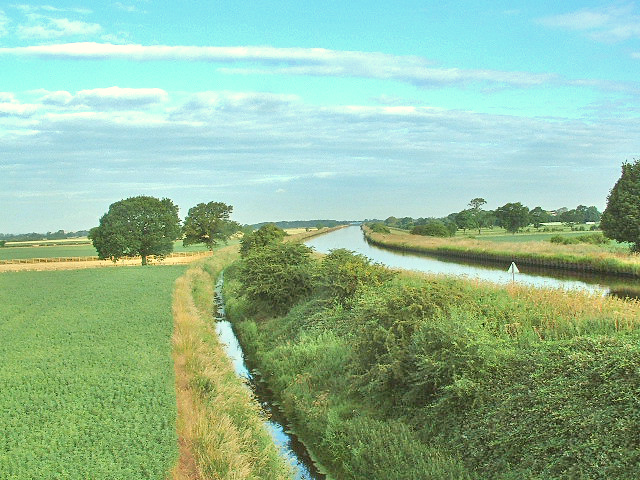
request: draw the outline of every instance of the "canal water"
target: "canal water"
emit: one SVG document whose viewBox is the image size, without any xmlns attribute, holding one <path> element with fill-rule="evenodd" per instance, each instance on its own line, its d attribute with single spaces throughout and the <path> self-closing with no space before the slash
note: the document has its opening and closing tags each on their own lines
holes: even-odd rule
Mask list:
<svg viewBox="0 0 640 480">
<path fill-rule="evenodd" d="M 247 366 L 244 354 L 230 323 L 226 318 L 223 298 L 221 293 L 223 282 L 222 274 L 216 286 L 216 299 L 217 311 L 215 315 L 215 328 L 221 342 L 232 362 L 236 374 L 246 380 L 267 415 L 266 426 L 281 454 L 293 465 L 296 472 L 294 480 L 320 480 L 326 477 L 319 472 L 309 455 L 306 449 L 294 433 L 289 430 L 286 421 L 279 411 L 272 403 L 272 395 L 261 380 L 257 371 L 251 371 Z"/>
<path fill-rule="evenodd" d="M 454 275 L 485 280 L 500 284 L 507 284 L 512 282 L 539 287 L 545 287 L 567 289 L 581 289 L 597 294 L 617 294 L 622 291 L 621 296 L 628 296 L 627 290 L 640 289 L 640 282 L 632 280 L 583 274 L 573 274 L 561 271 L 523 266 L 517 266 L 520 273 L 513 274 L 509 272 L 510 263 L 501 264 L 481 262 L 475 263 L 452 260 L 426 255 L 406 253 L 376 247 L 367 243 L 360 226 L 352 226 L 314 237 L 304 243 L 322 253 L 328 253 L 331 249 L 345 248 L 367 256 L 374 261 L 391 267 L 424 272 Z"/>
</svg>

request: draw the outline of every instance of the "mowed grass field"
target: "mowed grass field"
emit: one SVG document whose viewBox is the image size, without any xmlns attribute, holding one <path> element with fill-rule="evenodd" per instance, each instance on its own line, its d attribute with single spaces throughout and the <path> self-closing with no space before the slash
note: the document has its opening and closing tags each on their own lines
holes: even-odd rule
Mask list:
<svg viewBox="0 0 640 480">
<path fill-rule="evenodd" d="M 0 273 L 0 464 L 0 476 L 3 480 L 18 479 L 165 479 L 177 459 L 176 406 L 171 340 L 173 325 L 171 305 L 174 282 L 186 270 L 184 265 L 62 271 Z"/>
</svg>

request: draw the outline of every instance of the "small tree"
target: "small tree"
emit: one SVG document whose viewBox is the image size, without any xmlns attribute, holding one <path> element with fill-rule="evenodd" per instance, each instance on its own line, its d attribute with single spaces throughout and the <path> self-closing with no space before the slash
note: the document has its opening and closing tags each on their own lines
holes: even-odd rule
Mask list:
<svg viewBox="0 0 640 480">
<path fill-rule="evenodd" d="M 607 237 L 622 242 L 630 242 L 632 251 L 640 252 L 640 159 L 636 159 L 633 163 L 626 162 L 622 164 L 622 174 L 608 195 L 606 208 L 602 214 L 600 226 Z"/>
<path fill-rule="evenodd" d="M 227 242 L 230 236 L 240 230 L 240 225 L 233 221 L 229 220 L 233 207 L 220 202 L 210 202 L 208 203 L 201 203 L 189 209 L 183 228 L 183 245 L 188 245 L 202 243 L 206 245 L 211 251 L 218 242 Z"/>
<path fill-rule="evenodd" d="M 279 242 L 287 235 L 285 231 L 274 224 L 270 223 L 264 225 L 257 230 L 244 235 L 241 241 L 241 245 L 240 252 L 243 257 L 247 255 L 252 249 L 262 247 Z"/>
<path fill-rule="evenodd" d="M 519 229 L 528 225 L 529 223 L 529 209 L 519 202 L 515 203 L 508 203 L 503 206 L 496 209 L 495 214 L 501 226 L 511 233 L 516 233 Z"/>
<path fill-rule="evenodd" d="M 125 199 L 111 204 L 107 213 L 100 218 L 99 226 L 91 229 L 88 236 L 91 240 L 101 259 L 111 259 L 115 262 L 120 258 L 126 256 L 142 256 L 142 265 L 147 265 L 147 256 L 152 255 L 164 256 L 173 250 L 173 243 L 180 234 L 180 220 L 178 216 L 178 208 L 169 198 L 159 199 L 148 196 L 139 196 Z"/>
<path fill-rule="evenodd" d="M 481 207 L 487 203 L 484 198 L 477 197 L 473 199 L 469 202 L 468 206 L 471 207 L 471 212 L 474 218 L 474 222 L 478 230 L 478 234 L 481 234 L 481 229 L 483 225 L 484 216 L 484 212 Z"/>
</svg>

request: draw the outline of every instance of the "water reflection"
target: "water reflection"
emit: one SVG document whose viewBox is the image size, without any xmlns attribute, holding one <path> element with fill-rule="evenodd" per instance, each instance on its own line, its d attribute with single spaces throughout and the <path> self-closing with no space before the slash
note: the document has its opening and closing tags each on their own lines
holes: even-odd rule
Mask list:
<svg viewBox="0 0 640 480">
<path fill-rule="evenodd" d="M 325 478 L 316 468 L 304 446 L 293 433 L 285 430 L 286 421 L 277 409 L 273 408 L 271 401 L 272 396 L 265 386 L 257 376 L 257 372 L 251 372 L 246 364 L 244 354 L 230 323 L 226 318 L 221 292 L 223 279 L 222 276 L 216 286 L 217 308 L 215 329 L 228 357 L 232 360 L 233 367 L 237 375 L 247 380 L 269 418 L 265 423 L 275 443 L 282 455 L 292 463 L 296 472 L 294 480 L 317 480 Z"/>
<path fill-rule="evenodd" d="M 360 227 L 352 226 L 312 238 L 305 243 L 319 252 L 326 253 L 333 249 L 344 248 L 363 254 L 375 261 L 391 267 L 433 273 L 441 273 L 485 280 L 500 284 L 507 284 L 513 281 L 512 274 L 508 272 L 509 264 L 499 264 L 484 262 L 468 262 L 439 257 L 398 252 L 373 246 L 366 242 Z M 580 289 L 599 294 L 610 294 L 626 297 L 636 297 L 640 290 L 640 281 L 626 280 L 618 278 L 584 274 L 574 274 L 564 271 L 553 270 L 517 265 L 521 273 L 515 274 L 515 282 L 538 287 L 560 288 L 568 290 L 573 289 Z"/>
</svg>

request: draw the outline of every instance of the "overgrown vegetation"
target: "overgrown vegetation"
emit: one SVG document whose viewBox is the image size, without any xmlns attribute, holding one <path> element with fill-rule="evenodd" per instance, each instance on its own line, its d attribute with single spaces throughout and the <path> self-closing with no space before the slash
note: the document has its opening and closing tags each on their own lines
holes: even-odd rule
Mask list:
<svg viewBox="0 0 640 480">
<path fill-rule="evenodd" d="M 173 330 L 171 311 L 171 294 L 174 282 L 186 269 L 182 266 L 163 266 L 145 270 L 139 267 L 48 272 L 19 272 L 0 275 L 0 431 L 0 479 L 56 478 L 75 479 L 165 479 L 178 455 L 176 429 L 176 402 L 170 340 Z"/>
<path fill-rule="evenodd" d="M 227 315 L 233 320 L 242 341 L 277 396 L 288 417 L 324 465 L 340 479 L 557 479 L 561 478 L 624 479 L 640 477 L 640 334 L 640 306 L 636 303 L 578 293 L 516 287 L 504 288 L 467 280 L 414 274 L 376 275 L 378 267 L 352 252 L 336 251 L 326 261 L 312 260 L 313 291 L 306 284 L 285 314 L 267 314 L 248 293 L 245 267 L 241 263 L 226 270 Z M 272 271 L 268 261 L 264 271 Z"/>
<path fill-rule="evenodd" d="M 189 461 L 183 461 L 174 472 L 173 479 L 210 478 L 225 480 L 281 480 L 292 478 L 291 468 L 279 453 L 264 424 L 264 414 L 247 387 L 237 375 L 216 334 L 212 320 L 215 281 L 225 266 L 238 256 L 237 247 L 219 250 L 213 258 L 195 263 L 176 283 L 173 306 L 175 329 L 173 340 L 176 371 L 179 417 L 178 431 L 189 452 L 183 456 L 192 455 L 194 459 L 193 471 L 188 471 Z"/>
</svg>

